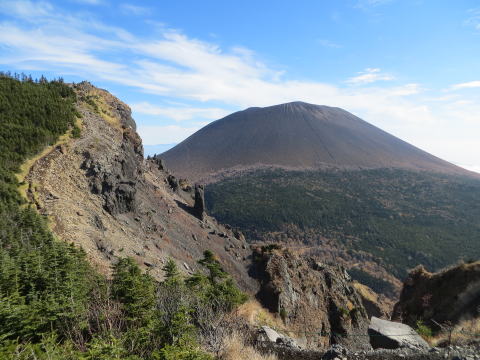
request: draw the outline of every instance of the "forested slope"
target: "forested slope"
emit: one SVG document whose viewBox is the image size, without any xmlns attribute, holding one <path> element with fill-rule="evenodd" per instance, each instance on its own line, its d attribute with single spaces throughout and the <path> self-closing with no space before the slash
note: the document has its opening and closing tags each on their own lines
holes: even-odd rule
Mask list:
<svg viewBox="0 0 480 360">
<path fill-rule="evenodd" d="M 392 273 L 399 278 L 405 277 L 407 269 L 422 264 L 435 271 L 462 258 L 480 258 L 480 181 L 471 178 L 396 169 L 375 169 L 370 170 L 305 171 L 261 170 L 230 178 L 208 185 L 206 192 L 207 205 L 212 215 L 224 222 L 240 228 L 252 240 L 281 241 L 311 246 L 320 245 L 322 239 L 332 239 L 333 243 L 343 247 L 358 260 L 362 260 L 361 252 L 371 254 Z"/>
</svg>

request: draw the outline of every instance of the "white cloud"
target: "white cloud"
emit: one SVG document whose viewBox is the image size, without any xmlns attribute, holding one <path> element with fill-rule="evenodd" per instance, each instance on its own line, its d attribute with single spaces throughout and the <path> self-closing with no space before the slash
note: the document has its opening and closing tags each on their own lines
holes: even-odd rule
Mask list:
<svg viewBox="0 0 480 360">
<path fill-rule="evenodd" d="M 70 0 L 74 2 L 81 3 L 91 5 L 102 5 L 104 4 L 104 0 Z"/>
<path fill-rule="evenodd" d="M 141 16 L 148 15 L 151 11 L 151 9 L 144 7 L 125 3 L 120 5 L 120 8 L 123 13 L 128 15 L 132 15 Z"/>
<path fill-rule="evenodd" d="M 472 88 L 480 88 L 480 80 L 476 80 L 478 81 L 473 81 L 462 83 L 452 85 L 451 88 L 454 90 Z"/>
<path fill-rule="evenodd" d="M 395 0 L 358 0 L 355 6 L 356 8 L 360 8 L 361 9 L 366 10 L 370 8 L 374 8 L 380 6 L 385 5 L 394 1 Z"/>
<path fill-rule="evenodd" d="M 189 136 L 200 129 L 204 125 L 200 125 L 196 127 L 183 127 L 176 125 L 156 126 L 142 125 L 137 128 L 138 132 L 142 138 L 144 145 L 154 145 L 161 144 L 178 143 L 182 141 Z"/>
<path fill-rule="evenodd" d="M 386 74 L 381 72 L 381 69 L 377 68 L 367 68 L 357 76 L 351 78 L 346 81 L 347 83 L 355 85 L 362 84 L 362 85 L 379 81 L 390 81 L 396 79 L 392 75 Z"/>
<path fill-rule="evenodd" d="M 23 18 L 27 18 L 36 16 L 41 17 L 49 16 L 52 13 L 53 7 L 51 4 L 43 1 L 35 2 L 30 1 L 26 0 L 3 0 L 0 3 L 0 12 L 13 16 Z"/>
<path fill-rule="evenodd" d="M 331 48 L 342 48 L 342 45 L 336 43 L 326 39 L 319 39 L 318 42 L 321 46 Z"/>
<path fill-rule="evenodd" d="M 468 10 L 469 17 L 467 19 L 464 23 L 465 23 L 465 25 L 469 26 L 477 30 L 480 30 L 480 8 L 473 8 Z"/>
<path fill-rule="evenodd" d="M 207 108 L 185 107 L 169 107 L 153 105 L 147 102 L 142 102 L 131 104 L 131 107 L 134 112 L 143 114 L 160 116 L 175 120 L 176 121 L 181 121 L 195 119 L 204 119 L 215 120 L 223 117 L 229 114 L 231 111 L 219 108 Z"/>
<path fill-rule="evenodd" d="M 375 6 L 383 5 L 389 3 L 393 1 L 394 0 L 360 0 L 359 3 L 364 5 Z"/>
</svg>

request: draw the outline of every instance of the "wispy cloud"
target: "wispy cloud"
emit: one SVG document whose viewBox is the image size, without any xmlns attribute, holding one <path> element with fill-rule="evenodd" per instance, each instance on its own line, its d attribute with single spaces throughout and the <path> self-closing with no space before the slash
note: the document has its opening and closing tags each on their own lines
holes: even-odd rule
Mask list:
<svg viewBox="0 0 480 360">
<path fill-rule="evenodd" d="M 120 5 L 120 7 L 121 11 L 125 14 L 130 15 L 143 16 L 147 15 L 152 12 L 150 8 L 144 7 L 131 4 L 124 3 Z"/>
<path fill-rule="evenodd" d="M 451 86 L 451 89 L 456 90 L 463 89 L 476 88 L 480 88 L 480 80 L 475 80 L 477 81 L 472 81 L 463 83 L 455 84 Z"/>
<path fill-rule="evenodd" d="M 104 5 L 106 2 L 106 0 L 69 0 L 78 3 L 92 5 Z"/>
<path fill-rule="evenodd" d="M 388 81 L 396 79 L 391 75 L 381 72 L 381 69 L 377 68 L 368 68 L 361 72 L 356 76 L 351 78 L 346 81 L 347 83 L 356 85 L 363 84 L 367 84 L 379 81 Z"/>
<path fill-rule="evenodd" d="M 331 48 L 342 48 L 343 46 L 341 45 L 326 39 L 319 39 L 318 42 L 321 46 Z"/>
<path fill-rule="evenodd" d="M 355 6 L 355 7 L 359 8 L 364 9 L 381 6 L 392 2 L 396 0 L 358 0 Z"/>
<path fill-rule="evenodd" d="M 137 127 L 137 130 L 142 138 L 144 144 L 150 145 L 163 144 L 178 143 L 182 141 L 189 136 L 200 129 L 205 124 L 199 124 L 198 126 L 192 127 L 184 127 L 176 125 L 157 126 L 153 125 L 143 125 Z"/>
<path fill-rule="evenodd" d="M 50 17 L 53 10 L 53 6 L 50 3 L 42 1 L 36 2 L 25 0 L 21 0 L 17 1 L 13 0 L 3 0 L 0 4 L 0 12 L 8 15 L 21 18 L 28 20 L 28 18 L 37 16 L 38 17 Z"/>
<path fill-rule="evenodd" d="M 182 121 L 196 119 L 194 120 L 202 119 L 215 120 L 228 115 L 230 111 L 220 108 L 207 108 L 185 107 L 167 107 L 154 105 L 146 102 L 137 103 L 131 104 L 131 107 L 134 112 L 141 114 L 152 115 L 164 117 L 178 121 Z"/>
<path fill-rule="evenodd" d="M 465 22 L 465 25 L 472 27 L 477 30 L 480 30 L 480 8 L 474 8 L 468 10 L 468 17 Z"/>
</svg>

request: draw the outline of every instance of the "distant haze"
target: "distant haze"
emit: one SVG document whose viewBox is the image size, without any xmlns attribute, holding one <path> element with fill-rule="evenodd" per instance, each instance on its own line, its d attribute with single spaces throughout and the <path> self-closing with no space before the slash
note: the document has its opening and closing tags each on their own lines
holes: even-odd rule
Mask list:
<svg viewBox="0 0 480 360">
<path fill-rule="evenodd" d="M 438 158 L 407 143 L 389 134 L 342 109 L 299 102 L 294 102 L 262 108 L 251 108 L 231 114 L 206 126 L 179 144 L 163 154 L 168 167 L 179 176 L 197 180 L 234 167 L 252 167 L 264 165 L 299 168 L 316 168 L 324 166 L 370 168 L 389 167 L 457 174 L 469 174 L 466 170 Z"/>
</svg>

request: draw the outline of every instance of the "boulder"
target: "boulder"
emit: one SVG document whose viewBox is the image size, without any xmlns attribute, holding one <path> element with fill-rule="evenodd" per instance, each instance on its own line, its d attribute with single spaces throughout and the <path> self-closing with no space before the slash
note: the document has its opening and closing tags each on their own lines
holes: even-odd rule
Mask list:
<svg viewBox="0 0 480 360">
<path fill-rule="evenodd" d="M 376 317 L 372 317 L 368 331 L 370 338 L 370 343 L 374 349 L 381 348 L 390 349 L 405 348 L 403 347 L 418 349 L 425 349 L 429 348 L 428 343 L 409 326 L 405 324 L 384 320 Z"/>
<path fill-rule="evenodd" d="M 272 344 L 298 349 L 301 347 L 295 342 L 295 340 L 287 336 L 279 334 L 278 332 L 271 328 L 267 326 L 262 326 L 259 332 L 259 341 L 266 342 Z"/>
<path fill-rule="evenodd" d="M 278 339 L 282 337 L 280 334 L 273 329 L 267 326 L 262 326 L 260 330 L 260 334 L 263 339 L 261 340 L 268 341 L 274 343 L 276 343 Z"/>
</svg>

